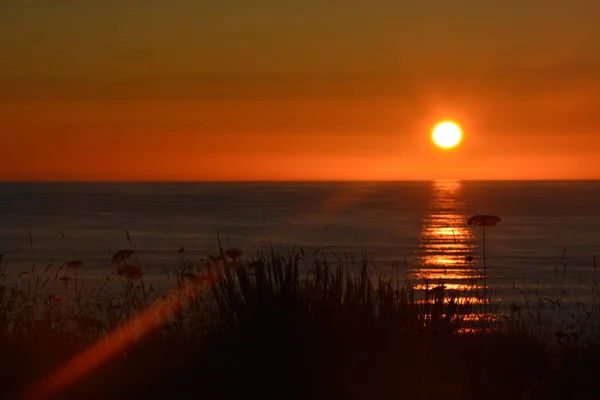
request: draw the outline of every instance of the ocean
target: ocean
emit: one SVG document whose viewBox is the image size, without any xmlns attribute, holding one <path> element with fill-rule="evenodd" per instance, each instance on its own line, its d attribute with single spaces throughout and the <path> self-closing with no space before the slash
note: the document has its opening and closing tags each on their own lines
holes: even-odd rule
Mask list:
<svg viewBox="0 0 600 400">
<path fill-rule="evenodd" d="M 111 254 L 120 249 L 131 248 L 136 251 L 147 279 L 156 279 L 179 265 L 182 256 L 177 250 L 183 246 L 187 260 L 199 260 L 214 252 L 219 237 L 224 248 L 239 248 L 247 258 L 271 246 L 284 254 L 295 246 L 310 254 L 320 249 L 333 261 L 354 254 L 357 258 L 368 255 L 374 267 L 412 281 L 418 290 L 443 281 L 448 290 L 473 289 L 473 278 L 482 268 L 483 230 L 479 227 L 467 225 L 467 218 L 477 214 L 490 214 L 502 218 L 496 226 L 486 228 L 486 264 L 490 284 L 499 298 L 516 298 L 519 288 L 535 288 L 550 295 L 558 286 L 573 299 L 591 300 L 595 268 L 594 255 L 600 255 L 600 181 L 424 181 L 420 182 L 309 182 L 235 183 L 0 183 L 0 252 L 8 280 L 33 267 L 44 268 L 50 263 L 56 266 L 72 260 L 83 260 L 82 276 L 99 282 L 115 268 L 109 263 Z"/>
</svg>

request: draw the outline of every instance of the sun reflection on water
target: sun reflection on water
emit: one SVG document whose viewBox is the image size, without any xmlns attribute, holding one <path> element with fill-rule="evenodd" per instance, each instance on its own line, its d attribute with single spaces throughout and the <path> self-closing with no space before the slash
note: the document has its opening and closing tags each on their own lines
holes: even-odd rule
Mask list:
<svg viewBox="0 0 600 400">
<path fill-rule="evenodd" d="M 419 241 L 418 267 L 414 270 L 414 277 L 418 281 L 414 288 L 418 291 L 426 291 L 443 284 L 445 290 L 449 295 L 457 297 L 457 301 L 476 303 L 480 301 L 477 295 L 481 287 L 477 279 L 478 275 L 473 266 L 475 245 L 474 241 L 475 237 L 471 227 L 466 224 L 465 205 L 460 199 L 462 185 L 460 181 L 437 181 L 432 183 L 430 214 L 424 219 Z"/>
</svg>

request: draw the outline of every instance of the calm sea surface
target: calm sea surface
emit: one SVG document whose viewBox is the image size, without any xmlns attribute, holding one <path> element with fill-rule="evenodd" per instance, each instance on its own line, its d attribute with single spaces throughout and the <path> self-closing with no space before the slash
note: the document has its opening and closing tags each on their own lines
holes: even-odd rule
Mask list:
<svg viewBox="0 0 600 400">
<path fill-rule="evenodd" d="M 487 265 L 491 283 L 500 295 L 509 297 L 513 287 L 526 285 L 544 290 L 558 282 L 574 297 L 588 298 L 593 283 L 594 255 L 600 255 L 600 182 L 478 182 L 439 181 L 432 182 L 334 183 L 190 183 L 50 184 L 10 183 L 0 184 L 0 248 L 9 278 L 35 264 L 43 268 L 51 261 L 57 265 L 76 259 L 84 261 L 84 274 L 92 280 L 102 278 L 111 271 L 109 251 L 134 247 L 148 277 L 158 277 L 164 269 L 174 269 L 180 262 L 179 247 L 185 247 L 188 259 L 198 260 L 213 251 L 219 233 L 224 247 L 238 247 L 249 256 L 270 241 L 283 252 L 295 245 L 311 251 L 321 248 L 335 256 L 368 254 L 383 271 L 397 265 L 394 270 L 421 285 L 428 279 L 433 283 L 443 279 L 449 290 L 469 289 L 475 268 L 482 269 L 482 230 L 466 225 L 467 218 L 475 214 L 498 215 L 503 221 L 486 231 Z M 133 244 L 128 243 L 126 230 Z"/>
</svg>

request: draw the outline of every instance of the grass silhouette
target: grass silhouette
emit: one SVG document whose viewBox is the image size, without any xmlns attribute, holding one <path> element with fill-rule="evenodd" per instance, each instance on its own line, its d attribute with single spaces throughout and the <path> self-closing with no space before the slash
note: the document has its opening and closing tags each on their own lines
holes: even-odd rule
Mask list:
<svg viewBox="0 0 600 400">
<path fill-rule="evenodd" d="M 31 270 L 16 281 L 0 285 L 0 351 L 3 356 L 1 383 L 7 398 L 18 396 L 92 345 L 99 345 L 134 316 L 145 313 L 159 302 L 168 303 L 172 311 L 165 314 L 156 328 L 108 358 L 106 363 L 57 392 L 58 398 L 187 398 L 207 396 L 217 398 L 377 398 L 467 399 L 494 398 L 595 398 L 600 392 L 594 380 L 600 361 L 597 307 L 592 307 L 559 330 L 555 314 L 548 316 L 527 301 L 525 306 L 511 305 L 509 314 L 498 312 L 496 318 L 478 318 L 477 305 L 461 299 L 453 292 L 445 290 L 416 291 L 412 282 L 382 275 L 366 256 L 360 259 L 335 257 L 332 263 L 324 250 L 308 257 L 302 249 L 279 253 L 274 250 L 244 259 L 240 250 L 230 251 L 220 248 L 220 255 L 195 263 L 183 258 L 173 273 L 175 296 L 166 296 L 149 281 L 133 250 L 120 250 L 111 257 L 116 271 L 107 277 L 105 284 L 89 288 L 83 276 L 62 281 L 78 270 L 50 267 L 43 271 Z M 190 284 L 209 285 L 198 296 L 188 288 Z M 115 293 L 107 289 L 114 278 L 120 283 Z"/>
</svg>

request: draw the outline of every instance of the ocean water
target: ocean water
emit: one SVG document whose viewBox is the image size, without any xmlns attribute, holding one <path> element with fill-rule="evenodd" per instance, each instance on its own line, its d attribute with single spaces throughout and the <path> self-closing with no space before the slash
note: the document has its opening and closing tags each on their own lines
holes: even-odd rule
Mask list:
<svg viewBox="0 0 600 400">
<path fill-rule="evenodd" d="M 449 290 L 466 290 L 478 287 L 471 279 L 482 269 L 482 228 L 466 225 L 467 218 L 476 214 L 493 214 L 503 220 L 486 231 L 486 264 L 490 284 L 502 298 L 513 296 L 516 287 L 535 287 L 542 291 L 559 285 L 574 298 L 589 299 L 592 293 L 595 254 L 600 256 L 600 181 L 436 181 L 428 182 L 217 183 L 0 183 L 0 252 L 9 279 L 35 264 L 41 268 L 52 262 L 56 265 L 76 259 L 84 261 L 83 273 L 89 280 L 102 279 L 114 269 L 109 262 L 111 253 L 124 248 L 134 248 L 148 277 L 159 279 L 164 270 L 175 268 L 180 262 L 179 247 L 185 247 L 187 259 L 198 260 L 213 252 L 219 236 L 224 247 L 239 247 L 247 257 L 271 244 L 281 252 L 300 246 L 308 253 L 322 248 L 332 259 L 368 253 L 375 265 L 411 279 L 419 290 L 443 280 Z"/>
</svg>

